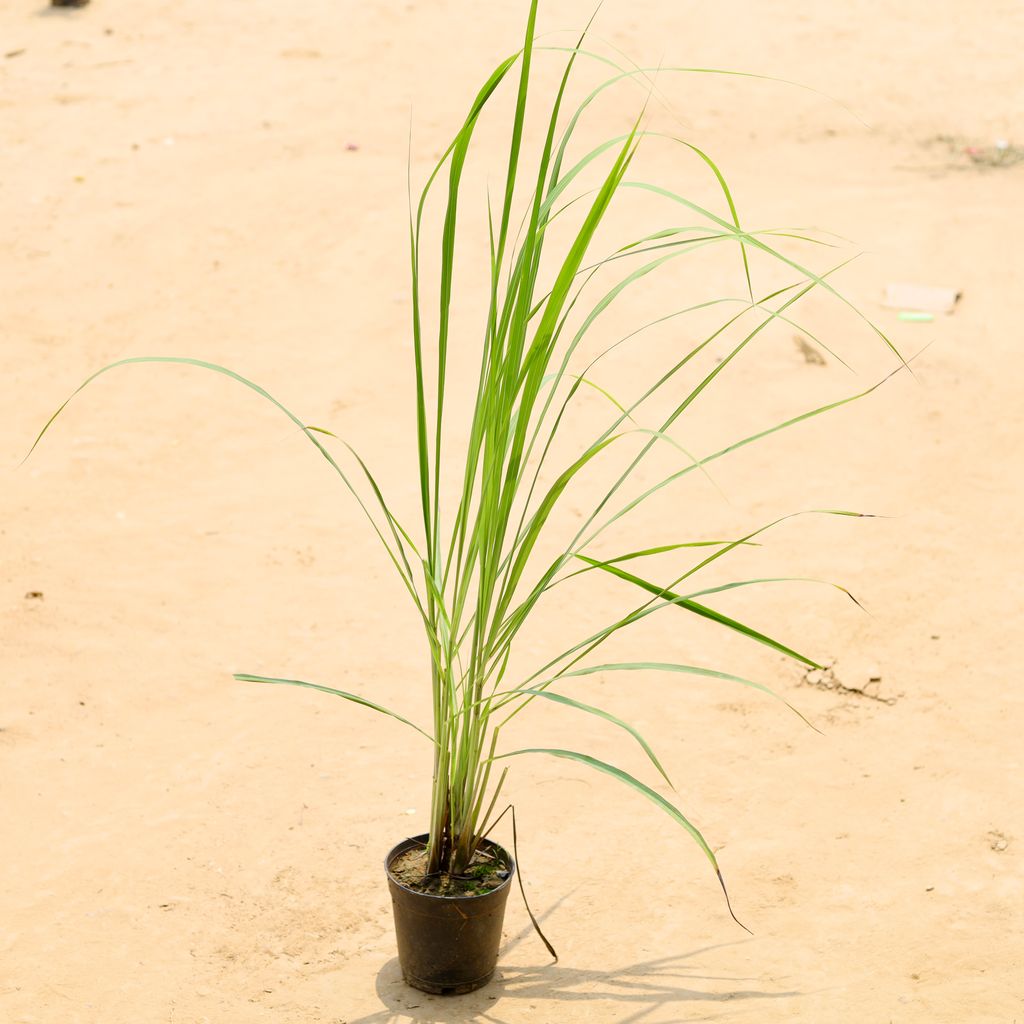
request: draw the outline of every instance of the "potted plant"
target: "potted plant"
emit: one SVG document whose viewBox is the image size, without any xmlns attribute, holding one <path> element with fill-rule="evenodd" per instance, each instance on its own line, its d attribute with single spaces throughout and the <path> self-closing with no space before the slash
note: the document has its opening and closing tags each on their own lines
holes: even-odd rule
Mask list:
<svg viewBox="0 0 1024 1024">
<path fill-rule="evenodd" d="M 553 701 L 628 731 L 665 782 L 669 778 L 645 737 L 618 717 L 558 691 L 559 681 L 596 673 L 655 671 L 709 677 L 772 692 L 753 680 L 699 665 L 640 660 L 605 662 L 596 653 L 609 639 L 660 610 L 701 617 L 812 668 L 817 662 L 770 635 L 708 607 L 703 596 L 765 581 L 752 579 L 694 591 L 691 578 L 776 524 L 761 525 L 729 540 L 693 539 L 596 556 L 594 545 L 603 532 L 665 486 L 748 444 L 862 397 L 877 387 L 813 408 L 696 459 L 678 446 L 669 430 L 770 324 L 790 321 L 794 305 L 815 289 L 847 304 L 828 279 L 787 255 L 777 246 L 801 234 L 743 230 L 725 178 L 710 156 L 689 142 L 647 131 L 641 115 L 626 132 L 579 152 L 572 145 L 584 116 L 606 87 L 619 82 L 652 84 L 647 70 L 621 68 L 565 117 L 567 88 L 577 60 L 593 58 L 578 44 L 564 51 L 564 72 L 546 111 L 543 144 L 532 158 L 523 149 L 538 1 L 530 0 L 523 48 L 499 64 L 473 99 L 464 122 L 430 175 L 410 216 L 413 366 L 416 418 L 410 429 L 418 468 L 420 519 L 415 528 L 400 521 L 367 465 L 346 442 L 298 417 L 255 383 L 224 367 L 186 357 L 136 357 L 110 364 L 81 385 L 118 366 L 149 362 L 188 364 L 224 375 L 261 394 L 296 425 L 355 497 L 405 589 L 425 635 L 433 709 L 432 725 L 426 729 L 366 696 L 303 680 L 239 673 L 237 680 L 313 688 L 388 715 L 421 735 L 432 776 L 430 817 L 423 835 L 400 842 L 386 858 L 403 971 L 410 984 L 434 992 L 468 991 L 486 982 L 495 968 L 503 908 L 516 867 L 509 853 L 489 838 L 505 792 L 510 757 L 538 755 L 571 760 L 610 776 L 659 807 L 698 844 L 726 892 L 715 854 L 698 829 L 661 791 L 587 751 L 533 746 L 505 749 L 502 732 L 525 708 Z M 641 279 L 709 246 L 735 246 L 746 296 L 707 300 L 651 322 L 719 306 L 727 312 L 720 325 L 651 378 L 642 393 L 621 401 L 598 381 L 601 359 L 653 324 L 643 324 L 581 363 L 582 343 L 617 297 Z M 518 77 L 503 188 L 488 210 L 490 284 L 479 341 L 450 334 L 464 167 L 479 120 L 504 79 Z M 550 591 L 594 573 L 609 575 L 642 598 L 612 621 L 526 672 L 509 667 L 518 636 L 538 610 L 550 607 Z M 696 158 L 716 180 L 726 214 L 718 215 L 672 190 L 629 176 L 638 148 L 654 136 Z M 597 234 L 614 202 L 638 190 L 657 197 L 696 222 L 649 232 L 594 256 Z M 611 447 L 636 449 L 624 468 L 605 475 L 601 493 L 570 537 L 558 534 L 553 556 L 539 541 L 551 539 L 554 512 L 576 478 L 602 479 L 602 458 Z M 479 371 L 465 446 L 452 445 L 449 435 L 454 400 L 448 374 L 449 347 L 478 346 Z M 578 393 L 595 388 L 609 403 L 609 423 L 567 462 L 552 466 Z M 629 498 L 625 489 L 652 448 L 667 445 L 679 450 L 679 468 Z M 428 200 L 444 191 L 436 294 L 426 292 L 423 275 Z M 793 276 L 789 284 L 758 296 L 751 271 L 753 257 L 774 260 Z M 647 559 L 671 552 L 690 560 L 672 579 L 651 579 L 642 567 Z M 671 392 L 670 411 L 652 429 L 636 422 L 646 400 Z M 718 360 L 678 387 L 715 343 L 726 342 Z M 461 484 L 448 496 L 441 482 L 454 469 Z M 905 366 L 888 339 L 872 326 L 879 338 Z"/>
</svg>

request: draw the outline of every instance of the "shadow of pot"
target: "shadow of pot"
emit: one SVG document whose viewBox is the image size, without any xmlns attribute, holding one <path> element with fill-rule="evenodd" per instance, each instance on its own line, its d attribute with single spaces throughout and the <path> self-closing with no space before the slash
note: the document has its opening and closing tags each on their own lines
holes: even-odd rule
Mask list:
<svg viewBox="0 0 1024 1024">
<path fill-rule="evenodd" d="M 515 868 L 514 861 L 503 848 L 487 840 L 481 845 L 498 855 L 508 866 L 508 876 L 499 887 L 480 895 L 442 896 L 418 892 L 400 883 L 391 873 L 391 866 L 404 852 L 425 846 L 428 835 L 405 839 L 391 850 L 385 861 L 393 908 L 400 965 L 406 984 L 425 992 L 444 995 L 468 993 L 483 986 L 491 979 L 496 966 L 508 893 Z"/>
</svg>

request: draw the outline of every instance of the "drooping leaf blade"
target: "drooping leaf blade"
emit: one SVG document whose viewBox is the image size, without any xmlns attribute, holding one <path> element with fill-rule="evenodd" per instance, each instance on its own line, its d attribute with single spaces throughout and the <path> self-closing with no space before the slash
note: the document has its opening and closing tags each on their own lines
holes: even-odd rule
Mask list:
<svg viewBox="0 0 1024 1024">
<path fill-rule="evenodd" d="M 500 758 L 529 754 L 542 754 L 575 761 L 615 778 L 645 797 L 676 821 L 694 840 L 706 856 L 713 868 L 722 888 L 730 915 L 740 926 L 749 931 L 738 919 L 733 911 L 720 867 L 714 853 L 698 829 L 684 816 L 680 810 L 650 787 L 623 770 L 590 755 L 571 750 L 552 748 L 524 748 L 496 756 Z"/>
<path fill-rule="evenodd" d="M 301 680 L 275 677 L 269 677 L 245 673 L 234 673 L 233 677 L 239 681 L 266 684 L 291 686 L 310 689 L 340 697 L 353 703 L 369 708 L 403 723 L 422 735 L 433 744 L 435 739 L 418 726 L 404 717 L 395 712 L 364 697 L 334 688 Z"/>
</svg>

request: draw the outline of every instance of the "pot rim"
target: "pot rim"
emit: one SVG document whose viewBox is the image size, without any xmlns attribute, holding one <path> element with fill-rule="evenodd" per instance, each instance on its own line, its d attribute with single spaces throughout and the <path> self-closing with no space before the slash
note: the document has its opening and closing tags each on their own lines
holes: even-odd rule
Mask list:
<svg viewBox="0 0 1024 1024">
<path fill-rule="evenodd" d="M 389 883 L 410 894 L 421 899 L 446 903 L 453 902 L 467 902 L 475 900 L 482 900 L 500 893 L 510 885 L 516 869 L 515 861 L 505 848 L 494 840 L 486 839 L 482 842 L 490 847 L 500 850 L 507 862 L 509 870 L 508 877 L 498 886 L 485 893 L 473 894 L 462 894 L 446 896 L 430 893 L 425 893 L 409 887 L 400 881 L 392 874 L 390 866 L 397 856 L 413 846 L 425 846 L 429 836 L 428 832 L 419 835 L 407 837 L 395 845 L 386 856 L 384 863 L 385 870 Z"/>
</svg>

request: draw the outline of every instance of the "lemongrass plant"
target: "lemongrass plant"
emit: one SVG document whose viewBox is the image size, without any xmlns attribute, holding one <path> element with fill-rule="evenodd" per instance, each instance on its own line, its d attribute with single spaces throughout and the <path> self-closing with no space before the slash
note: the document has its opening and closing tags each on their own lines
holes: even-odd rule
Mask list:
<svg viewBox="0 0 1024 1024">
<path fill-rule="evenodd" d="M 342 459 L 328 450 L 327 431 L 307 424 L 253 382 L 222 366 L 185 357 L 139 357 L 117 361 L 86 380 L 131 362 L 185 363 L 229 376 L 269 400 L 298 426 L 356 498 L 407 593 L 423 629 L 429 654 L 433 720 L 429 731 L 364 696 L 300 680 L 238 673 L 239 680 L 314 688 L 389 715 L 425 735 L 434 748 L 427 872 L 462 875 L 494 821 L 509 770 L 502 759 L 539 753 L 578 762 L 612 776 L 657 805 L 691 835 L 722 881 L 716 857 L 699 830 L 662 794 L 629 773 L 584 751 L 547 748 L 502 749 L 502 728 L 535 700 L 552 701 L 602 718 L 631 733 L 659 773 L 668 779 L 646 738 L 614 715 L 553 690 L 558 681 L 595 673 L 658 671 L 709 677 L 772 692 L 755 681 L 697 665 L 644 661 L 597 663 L 591 657 L 610 638 L 654 613 L 670 608 L 706 619 L 810 667 L 817 662 L 765 633 L 708 607 L 697 598 L 759 580 L 683 592 L 690 578 L 776 524 L 762 526 L 737 539 L 642 547 L 600 560 L 587 553 L 598 536 L 667 485 L 764 437 L 863 397 L 879 385 L 779 422 L 700 458 L 686 457 L 678 469 L 626 501 L 622 490 L 657 443 L 672 442 L 667 431 L 770 323 L 790 321 L 790 309 L 815 288 L 850 306 L 827 279 L 777 249 L 782 232 L 750 232 L 741 228 L 732 196 L 718 165 L 702 150 L 682 139 L 671 139 L 701 160 L 718 184 L 728 215 L 720 216 L 666 187 L 627 177 L 638 149 L 652 133 L 642 128 L 643 113 L 623 136 L 604 140 L 570 162 L 569 153 L 583 116 L 609 85 L 639 81 L 650 91 L 655 69 L 621 68 L 585 98 L 566 121 L 562 110 L 575 63 L 596 56 L 584 49 L 585 30 L 575 47 L 563 48 L 564 70 L 546 114 L 543 142 L 534 158 L 524 155 L 524 126 L 534 58 L 537 0 L 530 0 L 524 47 L 500 63 L 479 90 L 462 125 L 428 178 L 410 215 L 413 368 L 415 377 L 415 442 L 422 521 L 414 531 L 400 523 L 367 465 L 346 442 Z M 716 243 L 738 247 L 747 296 L 720 325 L 626 404 L 614 398 L 589 376 L 601 359 L 651 323 L 609 346 L 585 366 L 577 365 L 581 341 L 627 288 L 681 256 Z M 451 336 L 459 204 L 465 190 L 463 173 L 478 122 L 500 85 L 519 68 L 501 204 L 488 209 L 490 282 L 486 316 L 480 328 L 479 372 L 464 450 L 445 439 L 453 394 L 448 375 L 449 346 L 470 344 Z M 643 592 L 643 601 L 522 677 L 509 679 L 510 656 L 524 626 L 554 586 L 593 571 L 611 575 Z M 682 370 L 729 330 L 741 336 L 711 370 L 673 394 L 670 413 L 646 437 L 625 470 L 614 475 L 571 539 L 559 541 L 557 556 L 541 558 L 538 544 L 568 486 L 609 446 L 638 433 L 633 413 L 676 383 Z M 642 190 L 697 218 L 697 227 L 673 227 L 626 240 L 607 255 L 593 256 L 595 236 L 612 206 L 628 190 Z M 615 404 L 610 423 L 546 484 L 543 474 L 582 385 L 593 385 Z M 424 210 L 437 189 L 444 192 L 437 293 L 426 293 L 421 272 L 426 247 Z M 699 557 L 672 580 L 655 582 L 622 566 L 659 554 L 689 550 Z M 793 274 L 795 281 L 758 298 L 751 277 L 751 254 L 772 259 Z M 551 224 L 571 207 L 577 219 L 569 244 L 555 253 L 548 244 Z M 454 503 L 442 505 L 442 477 L 455 470 L 462 482 Z M 574 196 L 572 189 L 585 170 L 602 174 L 596 189 Z M 716 299 L 668 314 L 674 316 L 738 300 Z M 658 72 L 730 73 L 696 68 L 658 68 Z M 904 365 L 901 357 L 876 327 L 867 325 Z M 517 234 L 513 214 L 518 199 L 524 212 Z M 610 274 L 615 278 L 592 298 L 593 287 Z"/>
</svg>

